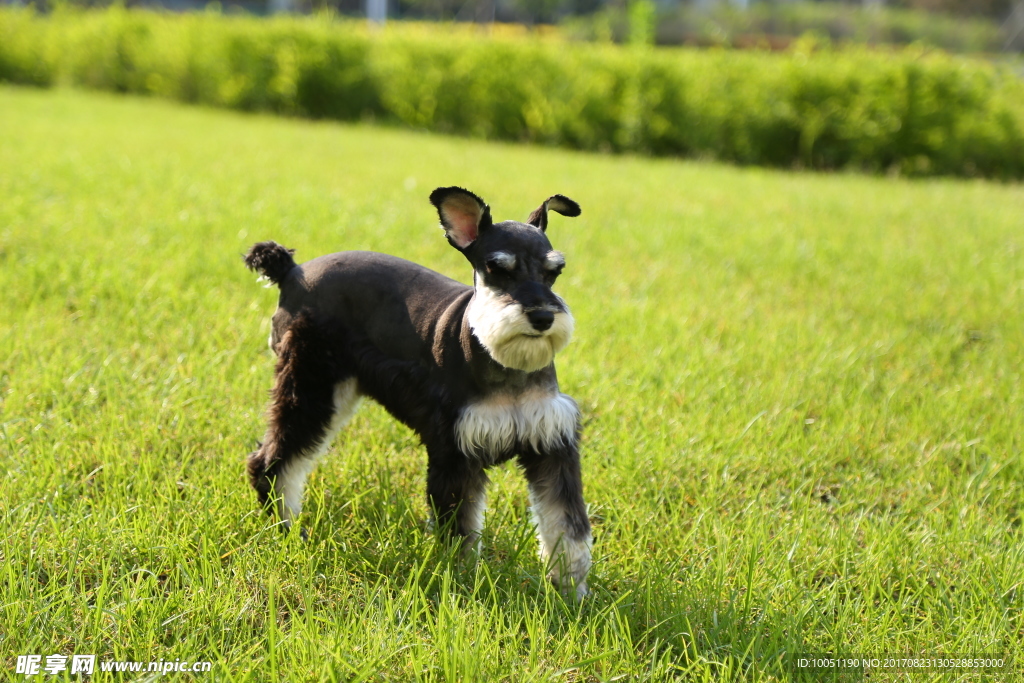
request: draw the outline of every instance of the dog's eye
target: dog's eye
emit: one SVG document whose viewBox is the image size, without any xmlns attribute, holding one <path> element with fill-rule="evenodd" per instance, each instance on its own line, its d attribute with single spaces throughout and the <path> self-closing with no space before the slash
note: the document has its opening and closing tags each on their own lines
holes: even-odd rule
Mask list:
<svg viewBox="0 0 1024 683">
<path fill-rule="evenodd" d="M 553 250 L 547 253 L 544 266 L 552 279 L 553 279 L 560 275 L 565 265 L 565 259 L 562 253 Z"/>
<path fill-rule="evenodd" d="M 506 252 L 497 252 L 485 259 L 485 264 L 489 272 L 494 273 L 496 272 L 509 274 L 515 269 L 516 261 L 515 256 Z"/>
<path fill-rule="evenodd" d="M 566 264 L 563 258 L 553 259 L 549 258 L 543 267 L 550 277 L 555 278 L 561 274 Z"/>
</svg>

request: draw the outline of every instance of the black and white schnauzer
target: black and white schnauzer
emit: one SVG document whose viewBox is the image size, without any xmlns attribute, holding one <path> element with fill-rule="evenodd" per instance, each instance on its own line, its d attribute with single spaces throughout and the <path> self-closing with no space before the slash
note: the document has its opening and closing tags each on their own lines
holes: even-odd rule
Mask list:
<svg viewBox="0 0 1024 683">
<path fill-rule="evenodd" d="M 527 478 L 532 509 L 549 578 L 566 593 L 582 597 L 587 591 L 585 579 L 591 564 L 591 529 L 582 492 L 579 451 L 580 415 L 575 400 L 560 392 L 552 359 L 570 341 L 574 321 L 564 301 L 551 290 L 566 261 L 547 239 L 548 210 L 578 217 L 580 206 L 562 195 L 551 196 L 525 222 L 492 222 L 489 207 L 475 194 L 459 187 L 444 187 L 429 195 L 450 244 L 464 255 L 475 270 L 472 288 L 414 263 L 388 255 L 354 251 L 327 255 L 297 266 L 290 250 L 273 242 L 257 243 L 245 257 L 245 264 L 280 287 L 279 307 L 273 317 L 270 344 L 278 359 L 265 439 L 248 458 L 248 474 L 262 504 L 275 500 L 284 525 L 289 528 L 299 516 L 307 476 L 356 409 L 362 395 L 373 398 L 418 434 L 428 451 L 427 489 L 436 528 L 475 550 L 483 524 L 488 478 L 484 470 L 515 457 Z"/>
</svg>

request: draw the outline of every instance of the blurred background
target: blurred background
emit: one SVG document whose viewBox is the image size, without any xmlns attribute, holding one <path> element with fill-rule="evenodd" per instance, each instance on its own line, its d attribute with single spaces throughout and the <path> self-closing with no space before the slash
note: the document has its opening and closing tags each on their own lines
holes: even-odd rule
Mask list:
<svg viewBox="0 0 1024 683">
<path fill-rule="evenodd" d="M 903 45 L 921 41 L 952 52 L 1003 52 L 1024 50 L 1024 0 L 639 0 L 322 0 L 226 0 L 217 3 L 204 0 L 125 0 L 116 4 L 183 11 L 215 7 L 225 11 L 261 15 L 281 13 L 309 14 L 327 10 L 347 17 L 365 16 L 379 22 L 389 19 L 412 19 L 488 23 L 517 23 L 539 28 L 559 26 L 567 37 L 580 40 L 626 42 L 637 37 L 637 23 L 645 24 L 646 36 L 654 44 L 784 49 L 808 31 L 834 42 Z M 74 0 L 70 5 L 101 7 L 113 4 L 110 0 Z M 59 4 L 70 4 L 62 0 L 41 0 L 30 4 L 44 10 Z M 24 0 L 0 0 L 0 4 L 21 5 Z"/>
<path fill-rule="evenodd" d="M 596 151 L 723 160 L 744 165 L 1013 179 L 1024 178 L 1024 0 L 857 0 L 853 2 L 722 0 L 233 0 L 203 4 L 201 0 L 41 1 L 19 6 L 9 1 L 0 7 L 0 82 L 47 87 L 65 85 L 310 118 L 388 123 L 418 130 Z"/>
</svg>

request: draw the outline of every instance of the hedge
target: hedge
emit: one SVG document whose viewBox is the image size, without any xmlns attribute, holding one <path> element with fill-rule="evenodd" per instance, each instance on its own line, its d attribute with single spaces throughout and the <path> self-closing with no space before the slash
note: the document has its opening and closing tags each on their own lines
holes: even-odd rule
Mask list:
<svg viewBox="0 0 1024 683">
<path fill-rule="evenodd" d="M 815 49 L 804 42 L 784 54 L 722 50 L 629 48 L 526 37 L 487 37 L 470 28 L 399 26 L 372 32 L 364 23 L 324 17 L 267 19 L 209 13 L 176 15 L 114 8 L 100 11 L 60 10 L 48 16 L 15 7 L 0 10 L 0 81 L 47 86 L 58 84 L 151 95 L 232 108 L 345 120 L 372 118 L 426 130 L 595 150 L 714 158 L 747 164 L 1017 178 L 1024 176 L 1024 84 L 1014 73 L 986 62 L 917 49 L 889 51 Z"/>
<path fill-rule="evenodd" d="M 953 52 L 1001 52 L 1008 37 L 994 18 L 954 16 L 931 11 L 900 8 L 891 2 L 872 7 L 850 2 L 791 0 L 784 2 L 752 2 L 746 9 L 724 2 L 705 5 L 690 3 L 660 4 L 655 23 L 654 38 L 659 45 L 697 45 L 740 46 L 763 42 L 778 45 L 812 32 L 838 43 L 852 42 L 879 45 L 904 45 L 920 42 Z M 617 42 L 627 42 L 630 30 L 627 9 L 608 2 L 602 10 L 590 15 L 569 17 L 563 23 L 563 29 L 574 38 L 585 40 L 613 39 Z"/>
</svg>

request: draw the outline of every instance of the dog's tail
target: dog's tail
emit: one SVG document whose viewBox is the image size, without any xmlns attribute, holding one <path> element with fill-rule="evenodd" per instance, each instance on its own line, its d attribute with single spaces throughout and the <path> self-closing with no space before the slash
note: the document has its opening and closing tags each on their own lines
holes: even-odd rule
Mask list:
<svg viewBox="0 0 1024 683">
<path fill-rule="evenodd" d="M 273 241 L 267 241 L 254 244 L 243 258 L 245 264 L 250 270 L 258 272 L 276 285 L 280 286 L 288 274 L 296 265 L 292 255 L 296 250 L 289 249 Z"/>
</svg>

